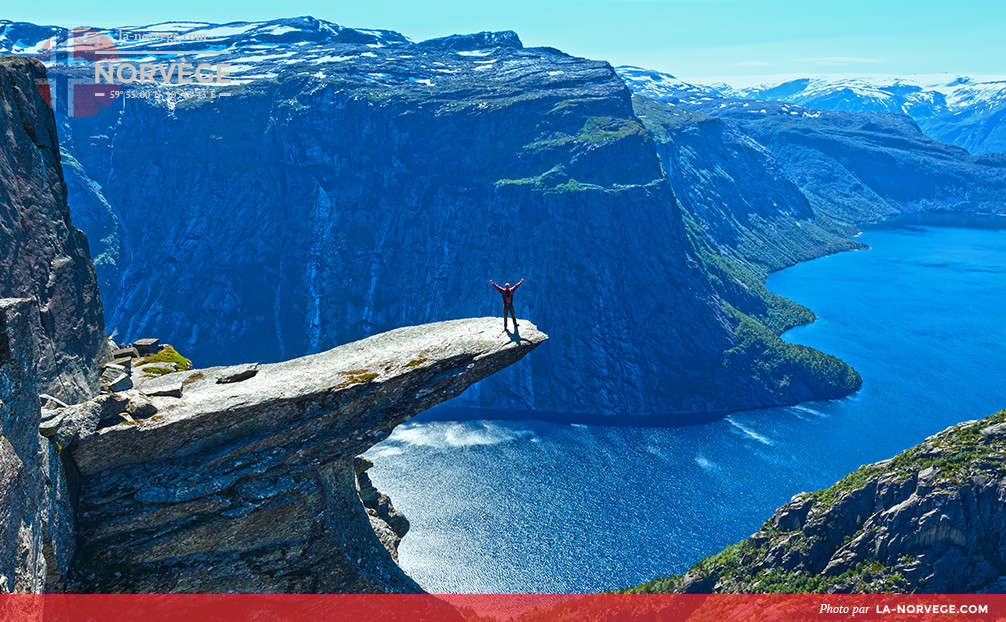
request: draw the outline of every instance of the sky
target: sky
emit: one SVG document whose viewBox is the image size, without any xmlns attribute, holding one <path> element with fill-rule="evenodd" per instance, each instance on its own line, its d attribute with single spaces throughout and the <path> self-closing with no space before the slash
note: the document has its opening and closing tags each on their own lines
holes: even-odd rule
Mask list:
<svg viewBox="0 0 1006 622">
<path fill-rule="evenodd" d="M 483 30 L 515 30 L 526 46 L 552 46 L 571 54 L 664 71 L 690 81 L 748 82 L 754 76 L 853 74 L 927 74 L 1006 75 L 1006 4 L 999 0 L 847 0 L 824 2 L 813 0 L 367 0 L 240 0 L 172 0 L 168 2 L 140 2 L 47 0 L 43 2 L 3 3 L 0 19 L 69 26 L 114 26 L 147 24 L 164 21 L 204 21 L 220 23 L 309 15 L 347 26 L 395 30 L 415 40 Z"/>
</svg>

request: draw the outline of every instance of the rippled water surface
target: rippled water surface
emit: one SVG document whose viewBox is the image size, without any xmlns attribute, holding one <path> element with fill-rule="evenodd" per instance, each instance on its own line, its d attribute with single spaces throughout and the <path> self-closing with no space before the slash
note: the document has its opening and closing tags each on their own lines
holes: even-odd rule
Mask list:
<svg viewBox="0 0 1006 622">
<path fill-rule="evenodd" d="M 1006 313 L 1006 232 L 999 222 L 976 219 L 929 219 L 893 222 L 867 229 L 860 239 L 872 248 L 814 260 L 771 275 L 769 289 L 809 306 L 821 319 L 788 332 L 783 338 L 834 354 L 854 366 L 865 379 L 862 391 L 841 400 L 735 414 L 710 424 L 671 428 L 556 424 L 534 421 L 438 421 L 436 411 L 397 429 L 389 439 L 371 450 L 373 480 L 411 520 L 412 528 L 399 549 L 404 569 L 432 592 L 593 592 L 682 571 L 697 560 L 749 535 L 779 506 L 797 492 L 825 487 L 864 463 L 884 459 L 959 421 L 985 416 L 1006 406 Z"/>
</svg>

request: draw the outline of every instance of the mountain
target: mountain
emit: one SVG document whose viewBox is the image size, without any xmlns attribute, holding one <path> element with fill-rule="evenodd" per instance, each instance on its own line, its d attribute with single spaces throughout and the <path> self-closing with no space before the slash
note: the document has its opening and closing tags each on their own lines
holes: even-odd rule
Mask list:
<svg viewBox="0 0 1006 622">
<path fill-rule="evenodd" d="M 422 588 L 397 566 L 397 548 L 409 522 L 367 478 L 368 462 L 355 456 L 387 437 L 395 427 L 425 409 L 459 394 L 476 381 L 515 364 L 548 338 L 524 319 L 519 333 L 498 331 L 497 318 L 474 318 L 400 328 L 320 353 L 273 364 L 248 363 L 143 377 L 134 369 L 135 388 L 96 395 L 85 380 L 96 376 L 108 348 L 86 239 L 70 222 L 53 112 L 43 64 L 25 57 L 0 59 L 0 214 L 4 287 L 0 310 L 0 593 L 76 592 L 422 592 Z M 69 406 L 43 393 L 52 382 L 78 392 Z"/>
<path fill-rule="evenodd" d="M 620 68 L 631 90 L 673 108 L 658 114 L 686 118 L 682 110 L 722 120 L 772 155 L 770 162 L 781 168 L 809 201 L 815 224 L 828 233 L 847 236 L 856 225 L 910 212 L 944 210 L 980 213 L 1002 213 L 1006 204 L 1006 156 L 995 154 L 976 156 L 961 148 L 930 138 L 905 114 L 890 112 L 852 112 L 820 109 L 775 101 L 762 101 L 739 98 L 729 91 L 696 90 L 693 85 L 636 68 Z M 805 259 L 813 257 L 820 244 L 800 252 L 763 250 L 761 262 L 770 269 L 791 262 L 793 257 Z M 797 248 L 816 239 L 826 247 L 838 244 L 817 232 L 797 232 Z M 682 132 L 671 132 L 670 147 L 684 138 Z M 651 106 L 647 108 L 655 115 L 660 107 Z M 770 232 L 775 225 L 762 227 Z M 781 98 L 786 93 L 772 92 Z"/>
<path fill-rule="evenodd" d="M 166 22 L 139 27 L 110 28 L 41 26 L 29 23 L 0 20 L 0 52 L 15 55 L 43 54 L 46 62 L 93 59 L 95 50 L 124 52 L 114 58 L 138 51 L 190 50 L 247 48 L 247 53 L 265 55 L 261 49 L 285 44 L 318 43 L 336 43 L 381 46 L 411 43 L 405 36 L 389 30 L 348 28 L 326 21 L 305 16 L 258 22 L 232 22 L 224 24 L 213 24 L 205 22 Z"/>
<path fill-rule="evenodd" d="M 702 561 L 683 575 L 657 580 L 626 590 L 632 592 L 719 593 L 762 593 L 785 592 L 850 593 L 876 592 L 960 594 L 982 592 L 1001 593 L 1004 581 L 1006 521 L 1003 492 L 1006 488 L 1001 466 L 1006 443 L 1006 410 L 981 420 L 961 423 L 886 461 L 862 467 L 827 489 L 796 495 L 748 539 Z"/>
<path fill-rule="evenodd" d="M 919 78 L 913 77 L 860 79 L 801 79 L 739 90 L 735 94 L 741 97 L 785 101 L 816 108 L 856 112 L 888 111 L 902 113 L 912 118 L 926 134 L 935 139 L 954 144 L 976 154 L 1006 153 L 1006 78 L 981 80 L 965 76 L 945 75 Z"/>
<path fill-rule="evenodd" d="M 674 99 L 689 101 L 703 101 L 709 99 L 720 99 L 733 96 L 733 89 L 727 84 L 705 85 L 694 84 L 681 80 L 670 74 L 633 66 L 622 65 L 614 68 L 632 92 L 647 98 L 672 103 Z"/>
<path fill-rule="evenodd" d="M 633 95 L 633 110 L 654 139 L 659 157 L 675 194 L 705 240 L 720 254 L 735 259 L 759 275 L 803 260 L 861 246 L 848 238 L 855 230 L 828 219 L 817 210 L 788 171 L 785 163 L 753 138 L 735 121 L 668 105 L 639 95 Z"/>
<path fill-rule="evenodd" d="M 959 211 L 975 213 L 1002 213 L 1006 204 L 1006 155 L 973 156 L 963 149 L 927 137 L 915 123 L 903 115 L 883 112 L 857 113 L 811 109 L 784 103 L 731 100 L 690 106 L 694 110 L 734 120 L 757 142 L 769 149 L 807 196 L 816 212 L 837 221 L 854 224 L 874 221 L 901 213 L 923 211 Z"/>
<path fill-rule="evenodd" d="M 688 223 L 656 153 L 655 142 L 634 113 L 628 89 L 607 63 L 576 58 L 548 48 L 524 48 L 514 33 L 477 33 L 415 43 L 381 30 L 380 40 L 346 40 L 347 29 L 306 18 L 278 23 L 219 25 L 163 24 L 134 30 L 142 35 L 200 31 L 226 38 L 214 39 L 214 62 L 230 62 L 235 82 L 225 86 L 126 85 L 126 94 L 90 116 L 74 113 L 58 97 L 74 80 L 93 80 L 94 66 L 58 62 L 63 49 L 69 55 L 79 46 L 56 40 L 50 47 L 59 50 L 49 72 L 62 118 L 62 142 L 73 211 L 94 241 L 94 253 L 111 329 L 124 339 L 150 335 L 164 336 L 199 364 L 269 362 L 328 349 L 396 326 L 491 313 L 500 303 L 488 279 L 528 281 L 517 295 L 518 314 L 548 319 L 553 344 L 532 365 L 505 371 L 468 391 L 461 402 L 496 409 L 658 416 L 662 421 L 686 421 L 700 415 L 838 396 L 859 388 L 858 375 L 835 358 L 778 339 L 778 332 L 813 315 L 764 291 L 757 279 L 723 258 Z M 289 27 L 283 43 L 263 43 L 263 33 Z M 135 39 L 109 30 L 87 37 Z"/>
<path fill-rule="evenodd" d="M 811 312 L 764 290 L 765 272 L 848 247 L 856 225 L 912 210 L 1002 210 L 1003 166 L 995 156 L 977 157 L 926 137 L 902 115 L 819 111 L 789 104 L 751 102 L 640 70 L 625 78 L 631 88 L 674 101 L 693 116 L 634 98 L 611 66 L 546 48 L 527 49 L 513 33 L 475 33 L 414 43 L 394 32 L 350 29 L 306 17 L 272 22 L 217 25 L 168 23 L 131 29 L 63 33 L 50 43 L 54 104 L 60 112 L 69 197 L 81 226 L 89 233 L 111 328 L 124 338 L 161 334 L 202 364 L 271 361 L 318 351 L 400 325 L 488 313 L 498 304 L 486 281 L 528 279 L 517 300 L 532 317 L 549 317 L 556 359 L 490 378 L 461 398 L 468 405 L 514 410 L 650 415 L 680 422 L 725 411 L 840 396 L 859 387 L 859 377 L 836 359 L 779 341 L 781 331 L 814 318 Z M 231 85 L 127 83 L 121 95 L 82 111 L 70 108 L 68 95 L 95 73 L 93 64 L 60 60 L 104 51 L 112 68 L 172 57 L 150 55 L 171 45 L 178 58 L 231 64 Z M 44 44 L 19 37 L 26 50 Z"/>
<path fill-rule="evenodd" d="M 903 114 L 915 121 L 924 133 L 934 139 L 959 146 L 974 154 L 1006 153 L 1006 78 L 983 78 L 949 75 L 886 77 L 798 77 L 749 87 L 733 88 L 724 84 L 706 86 L 687 83 L 664 73 L 623 65 L 617 70 L 634 91 L 648 97 L 668 101 L 674 98 L 696 103 L 706 96 L 785 102 L 812 108 L 850 112 L 887 112 Z"/>
</svg>

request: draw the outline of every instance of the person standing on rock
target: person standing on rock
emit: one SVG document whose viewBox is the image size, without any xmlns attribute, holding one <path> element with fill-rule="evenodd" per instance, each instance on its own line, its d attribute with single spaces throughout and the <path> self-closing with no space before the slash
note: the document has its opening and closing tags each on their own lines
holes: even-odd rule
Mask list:
<svg viewBox="0 0 1006 622">
<path fill-rule="evenodd" d="M 502 288 L 498 285 L 490 278 L 490 282 L 495 289 L 499 291 L 502 296 L 503 306 L 504 331 L 507 331 L 507 316 L 508 312 L 513 317 L 514 329 L 516 331 L 518 327 L 517 320 L 513 304 L 513 295 L 516 290 L 524 281 L 523 277 L 517 284 L 511 287 L 507 282 Z"/>
</svg>

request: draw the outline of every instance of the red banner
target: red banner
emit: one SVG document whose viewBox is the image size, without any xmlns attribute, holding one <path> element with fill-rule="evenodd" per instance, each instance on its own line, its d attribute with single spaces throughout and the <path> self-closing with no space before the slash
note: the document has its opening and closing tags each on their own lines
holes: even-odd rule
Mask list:
<svg viewBox="0 0 1006 622">
<path fill-rule="evenodd" d="M 677 622 L 880 620 L 888 621 L 953 620 L 1006 620 L 1006 595 L 727 595 L 261 595 L 0 595 L 0 621 L 23 622 L 246 622 L 401 620 L 417 621 L 480 622 L 646 621 Z"/>
</svg>

